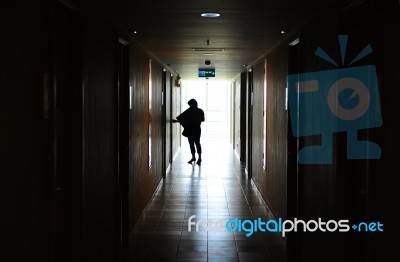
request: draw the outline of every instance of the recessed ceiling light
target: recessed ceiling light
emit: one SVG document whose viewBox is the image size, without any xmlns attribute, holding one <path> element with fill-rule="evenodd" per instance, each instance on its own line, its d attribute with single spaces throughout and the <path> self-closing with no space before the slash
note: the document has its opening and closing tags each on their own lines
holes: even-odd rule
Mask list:
<svg viewBox="0 0 400 262">
<path fill-rule="evenodd" d="M 282 34 L 288 33 L 290 31 L 288 30 L 282 30 L 281 33 Z"/>
<path fill-rule="evenodd" d="M 203 55 L 208 56 L 213 56 L 215 54 L 211 53 L 203 53 Z"/>
<path fill-rule="evenodd" d="M 213 18 L 220 17 L 220 13 L 212 12 L 205 12 L 201 14 L 202 17 L 211 18 Z"/>
<path fill-rule="evenodd" d="M 206 52 L 209 53 L 214 52 L 225 51 L 225 49 L 223 48 L 192 48 L 192 51 Z"/>
</svg>

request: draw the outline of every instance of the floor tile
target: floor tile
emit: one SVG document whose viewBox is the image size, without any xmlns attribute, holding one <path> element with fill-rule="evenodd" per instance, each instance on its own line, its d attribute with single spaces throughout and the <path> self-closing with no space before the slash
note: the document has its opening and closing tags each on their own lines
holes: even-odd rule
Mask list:
<svg viewBox="0 0 400 262">
<path fill-rule="evenodd" d="M 220 262 L 257 261 L 273 261 L 286 262 L 286 250 L 285 243 L 278 233 L 263 233 L 255 232 L 250 236 L 246 236 L 247 232 L 230 232 L 226 230 L 226 222 L 231 219 L 253 220 L 259 217 L 263 219 L 275 219 L 259 193 L 253 182 L 247 178 L 244 168 L 228 144 L 214 139 L 201 139 L 204 149 L 202 166 L 186 164 L 191 155 L 185 142 L 176 156 L 165 179 L 161 182 L 143 214 L 136 224 L 130 235 L 129 248 L 130 252 L 129 261 L 216 261 Z M 192 217 L 191 232 L 188 231 L 189 217 Z M 198 227 L 200 232 L 196 232 L 196 223 L 200 223 Z M 217 145 L 217 149 L 213 148 L 212 145 Z"/>
</svg>

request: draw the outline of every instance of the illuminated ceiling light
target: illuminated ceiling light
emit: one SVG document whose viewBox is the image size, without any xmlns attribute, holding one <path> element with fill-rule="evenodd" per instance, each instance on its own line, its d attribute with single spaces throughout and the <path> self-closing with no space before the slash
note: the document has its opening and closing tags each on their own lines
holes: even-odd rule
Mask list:
<svg viewBox="0 0 400 262">
<path fill-rule="evenodd" d="M 203 55 L 208 56 L 213 56 L 215 54 L 213 53 L 203 53 Z"/>
<path fill-rule="evenodd" d="M 192 51 L 207 52 L 212 52 L 225 51 L 225 49 L 223 48 L 192 48 Z"/>
<path fill-rule="evenodd" d="M 202 17 L 209 18 L 215 18 L 220 17 L 220 13 L 212 12 L 205 12 L 201 14 Z"/>
<path fill-rule="evenodd" d="M 283 30 L 282 29 L 281 34 L 285 34 L 289 32 L 289 30 Z"/>
<path fill-rule="evenodd" d="M 290 43 L 289 42 L 289 46 L 293 46 L 297 45 L 300 41 L 299 38 L 297 38 L 294 40 Z"/>
</svg>

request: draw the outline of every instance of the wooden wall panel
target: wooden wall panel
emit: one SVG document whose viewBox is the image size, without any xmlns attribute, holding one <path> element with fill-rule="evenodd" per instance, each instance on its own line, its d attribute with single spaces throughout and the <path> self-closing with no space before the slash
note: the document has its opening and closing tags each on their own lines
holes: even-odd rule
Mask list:
<svg viewBox="0 0 400 262">
<path fill-rule="evenodd" d="M 151 190 L 156 182 L 149 175 L 149 162 L 148 158 L 149 152 L 148 142 L 149 138 L 149 127 L 148 97 L 149 91 L 148 87 L 149 83 L 149 57 L 147 53 L 138 46 L 131 44 L 130 55 L 130 84 L 132 91 L 132 107 L 130 115 L 131 126 L 130 129 L 130 169 L 129 192 L 129 207 L 130 215 L 129 228 L 132 229 L 136 221 L 145 207 L 151 195 Z"/>
<path fill-rule="evenodd" d="M 263 167 L 263 144 L 264 140 L 263 133 L 263 102 L 264 68 L 264 62 L 262 61 L 253 66 L 252 72 L 253 76 L 253 95 L 252 126 L 252 130 L 251 134 L 252 138 L 252 164 L 252 177 L 254 181 L 259 189 L 262 195 L 264 196 L 265 178 Z"/>
<path fill-rule="evenodd" d="M 266 175 L 267 185 L 265 190 L 266 198 L 270 205 L 276 216 L 286 218 L 286 184 L 287 180 L 286 159 L 287 151 L 286 147 L 287 135 L 287 112 L 285 108 L 286 81 L 288 61 L 287 50 L 285 46 L 270 53 L 267 57 L 267 87 L 266 130 L 267 135 L 266 148 L 267 154 Z"/>
<path fill-rule="evenodd" d="M 268 203 L 270 208 L 276 217 L 286 218 L 286 146 L 287 124 L 287 113 L 285 107 L 285 95 L 287 68 L 287 55 L 284 49 L 275 51 L 268 56 L 267 85 L 267 102 L 266 115 L 267 135 L 265 140 L 264 135 L 263 101 L 264 93 L 264 60 L 260 61 L 253 66 L 253 90 L 254 94 L 253 103 L 253 124 L 252 135 L 253 139 L 252 154 L 252 177 L 264 199 Z M 263 156 L 264 144 L 266 142 L 267 152 L 267 163 L 264 170 Z"/>
<path fill-rule="evenodd" d="M 167 72 L 167 80 L 163 83 L 163 66 L 140 47 L 131 42 L 130 63 L 130 85 L 132 88 L 132 107 L 130 115 L 130 157 L 129 210 L 130 214 L 129 227 L 131 231 L 137 220 L 144 210 L 147 205 L 166 170 L 163 167 L 162 151 L 163 133 L 162 128 L 166 120 L 166 145 L 167 167 L 170 154 L 174 155 L 180 146 L 175 143 L 178 137 L 173 128 L 172 141 L 171 140 L 169 131 L 170 119 L 169 112 L 175 113 L 176 108 L 174 103 L 177 99 L 177 87 L 170 88 L 170 81 L 169 72 Z M 151 167 L 149 170 L 149 79 L 149 65 L 151 59 L 151 86 L 152 90 L 151 131 L 151 148 L 152 152 Z M 166 105 L 166 119 L 163 119 L 162 108 L 162 96 L 163 84 L 167 84 Z M 173 103 L 171 106 L 171 97 Z"/>
<path fill-rule="evenodd" d="M 152 96 L 151 101 L 152 105 L 151 116 L 152 133 L 151 131 L 152 138 L 151 153 L 152 157 L 150 175 L 154 177 L 150 178 L 157 183 L 150 188 L 152 194 L 161 178 L 163 173 L 162 166 L 162 147 L 163 137 L 162 126 L 164 123 L 162 112 L 162 87 L 163 83 L 162 76 L 162 67 L 157 61 L 152 59 L 151 79 L 152 87 Z"/>
</svg>

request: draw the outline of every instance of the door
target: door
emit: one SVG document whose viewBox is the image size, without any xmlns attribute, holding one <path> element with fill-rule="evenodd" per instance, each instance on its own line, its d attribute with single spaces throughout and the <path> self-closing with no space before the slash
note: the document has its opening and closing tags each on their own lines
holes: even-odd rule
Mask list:
<svg viewBox="0 0 400 262">
<path fill-rule="evenodd" d="M 246 72 L 242 73 L 241 72 L 240 83 L 240 158 L 241 162 L 246 163 L 247 157 L 247 103 L 247 73 Z"/>
<path fill-rule="evenodd" d="M 117 222 L 118 233 L 117 250 L 120 255 L 123 256 L 122 252 L 126 250 L 124 248 L 128 241 L 129 231 L 128 226 L 129 202 L 128 204 L 129 194 L 129 127 L 130 91 L 129 82 L 129 47 L 127 42 L 121 39 L 120 38 L 118 45 L 118 84 L 117 82 L 118 90 L 118 118 L 117 116 L 118 121 L 117 125 L 118 131 L 118 165 L 117 184 L 118 188 L 117 193 L 118 202 L 117 205 L 118 207 Z"/>
</svg>

